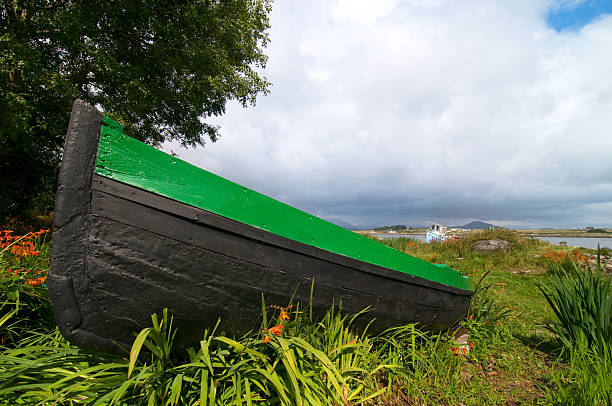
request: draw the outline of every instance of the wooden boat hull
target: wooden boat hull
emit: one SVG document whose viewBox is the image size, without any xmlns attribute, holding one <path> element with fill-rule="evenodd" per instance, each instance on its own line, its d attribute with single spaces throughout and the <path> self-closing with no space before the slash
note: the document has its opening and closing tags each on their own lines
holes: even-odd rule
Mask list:
<svg viewBox="0 0 612 406">
<path fill-rule="evenodd" d="M 150 315 L 165 308 L 174 315 L 178 329 L 177 346 L 184 347 L 197 344 L 205 328 L 211 328 L 220 317 L 222 330 L 238 334 L 258 327 L 261 319 L 261 298 L 263 293 L 267 304 L 285 306 L 293 295 L 293 302 L 309 303 L 311 286 L 314 280 L 313 309 L 320 314 L 339 301 L 346 312 L 355 312 L 370 307 L 362 323 L 375 318 L 372 328 L 376 331 L 401 323 L 418 322 L 425 328 L 439 330 L 452 326 L 466 314 L 472 292 L 354 259 L 286 238 L 269 232 L 94 173 L 101 114 L 87 104 L 76 102 L 68 133 L 56 199 L 55 225 L 52 247 L 52 263 L 48 284 L 57 323 L 63 335 L 79 346 L 100 351 L 116 352 L 129 347 L 136 331 L 149 325 Z"/>
</svg>

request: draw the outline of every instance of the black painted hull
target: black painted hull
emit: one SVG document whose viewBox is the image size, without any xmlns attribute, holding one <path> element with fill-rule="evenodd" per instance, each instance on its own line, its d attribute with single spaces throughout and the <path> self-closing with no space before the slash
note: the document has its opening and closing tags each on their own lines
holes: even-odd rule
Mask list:
<svg viewBox="0 0 612 406">
<path fill-rule="evenodd" d="M 320 314 L 339 301 L 346 312 L 355 312 L 371 307 L 362 323 L 374 318 L 373 331 L 404 323 L 418 322 L 425 328 L 439 330 L 451 327 L 466 314 L 472 292 L 455 288 L 318 249 L 92 173 L 97 143 L 95 136 L 100 116 L 94 108 L 76 102 L 66 143 L 57 197 L 52 252 L 52 267 L 48 282 L 57 322 L 65 336 L 79 346 L 104 351 L 117 351 L 119 347 L 127 348 L 135 336 L 133 332 L 149 324 L 150 315 L 167 307 L 174 316 L 178 327 L 177 344 L 182 347 L 197 344 L 205 328 L 211 328 L 221 317 L 223 330 L 238 334 L 258 327 L 261 319 L 261 298 L 263 294 L 268 305 L 286 305 L 294 294 L 294 302 L 308 303 L 314 279 L 313 309 Z"/>
</svg>

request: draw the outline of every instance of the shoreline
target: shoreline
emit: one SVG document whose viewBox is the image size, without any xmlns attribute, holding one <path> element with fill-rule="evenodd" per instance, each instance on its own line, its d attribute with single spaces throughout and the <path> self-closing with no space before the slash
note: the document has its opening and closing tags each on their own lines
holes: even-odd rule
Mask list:
<svg viewBox="0 0 612 406">
<path fill-rule="evenodd" d="M 525 238 L 536 237 L 572 238 L 612 238 L 612 234 L 580 233 L 544 233 L 517 231 L 520 236 Z M 370 230 L 352 230 L 357 233 L 364 235 L 377 236 L 381 235 L 406 236 L 424 235 L 426 232 L 412 232 L 408 233 L 404 232 L 393 233 L 383 232 L 373 232 Z M 471 230 L 460 234 L 465 234 L 471 231 L 482 231 L 480 230 Z"/>
</svg>

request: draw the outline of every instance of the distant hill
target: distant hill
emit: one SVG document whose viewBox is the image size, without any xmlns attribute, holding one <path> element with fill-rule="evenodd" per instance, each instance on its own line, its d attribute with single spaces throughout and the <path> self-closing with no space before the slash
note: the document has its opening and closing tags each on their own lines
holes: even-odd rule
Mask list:
<svg viewBox="0 0 612 406">
<path fill-rule="evenodd" d="M 489 223 L 488 223 L 480 221 L 473 221 L 469 223 L 461 226 L 454 226 L 449 228 L 478 229 L 482 230 L 490 228 L 502 228 Z"/>
<path fill-rule="evenodd" d="M 404 225 L 395 225 L 391 226 L 387 226 L 377 227 L 373 229 L 376 231 L 381 231 L 385 232 L 390 231 L 395 231 L 406 230 L 408 227 Z"/>
<path fill-rule="evenodd" d="M 340 219 L 334 218 L 325 218 L 325 220 L 330 222 L 341 227 L 351 230 L 358 230 L 359 228 L 350 223 L 347 222 Z"/>
</svg>

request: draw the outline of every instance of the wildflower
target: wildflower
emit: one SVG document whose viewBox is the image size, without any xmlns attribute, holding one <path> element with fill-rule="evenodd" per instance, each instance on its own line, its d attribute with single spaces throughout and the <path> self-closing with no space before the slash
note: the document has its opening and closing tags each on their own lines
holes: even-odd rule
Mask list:
<svg viewBox="0 0 612 406">
<path fill-rule="evenodd" d="M 472 342 L 467 343 L 469 344 L 469 348 L 472 349 L 473 349 L 474 345 L 474 343 Z"/>
<path fill-rule="evenodd" d="M 31 279 L 27 279 L 24 283 L 24 284 L 33 286 L 37 285 L 41 285 L 45 283 L 47 279 L 47 277 L 36 277 L 38 278 Z"/>
<path fill-rule="evenodd" d="M 467 355 L 469 351 L 469 349 L 465 347 L 451 347 L 451 352 L 456 355 Z"/>
<path fill-rule="evenodd" d="M 278 324 L 278 325 L 268 329 L 268 332 L 275 335 L 280 336 L 282 332 L 282 328 L 283 328 L 282 324 Z"/>
<path fill-rule="evenodd" d="M 282 308 L 281 311 L 279 318 L 279 320 L 283 321 L 284 320 L 290 320 L 290 317 L 288 313 L 285 308 Z"/>
<path fill-rule="evenodd" d="M 263 343 L 269 343 L 271 340 L 271 336 L 270 338 L 269 334 L 266 333 L 265 337 L 263 339 Z"/>
<path fill-rule="evenodd" d="M 473 318 L 473 315 L 470 315 L 469 318 L 469 320 L 473 320 L 474 316 Z"/>
<path fill-rule="evenodd" d="M 275 309 L 280 310 L 279 320 L 283 321 L 284 320 L 288 320 L 290 319 L 288 311 L 294 305 L 286 306 L 288 307 L 275 306 L 273 305 L 268 307 Z"/>
</svg>

